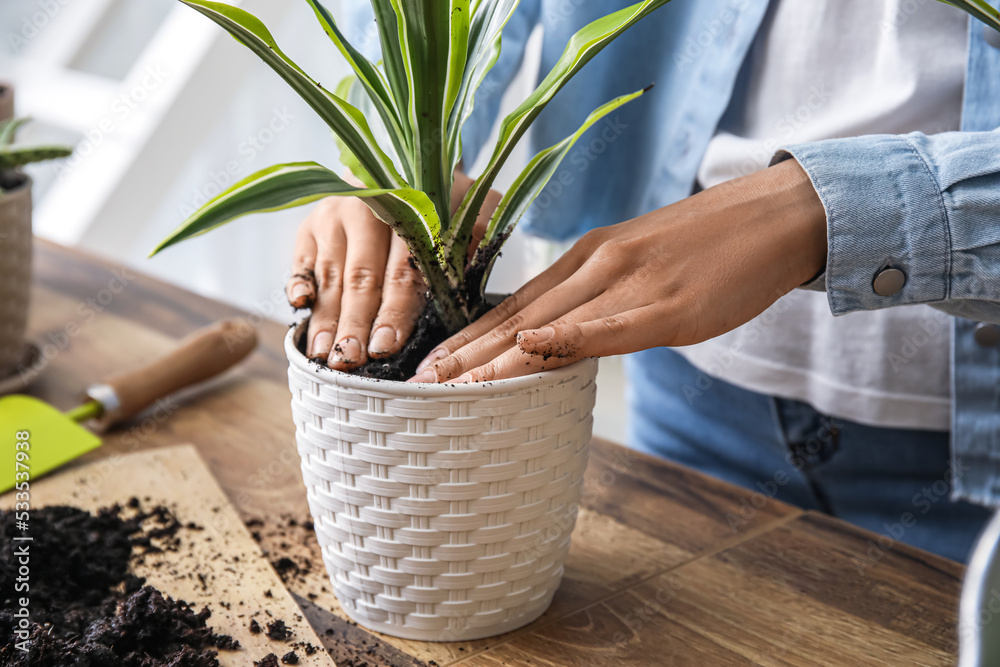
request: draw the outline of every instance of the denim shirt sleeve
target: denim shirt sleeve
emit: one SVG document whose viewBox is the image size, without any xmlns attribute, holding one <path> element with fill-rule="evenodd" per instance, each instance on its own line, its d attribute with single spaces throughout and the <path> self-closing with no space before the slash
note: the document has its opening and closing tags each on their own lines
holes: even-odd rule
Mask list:
<svg viewBox="0 0 1000 667">
<path fill-rule="evenodd" d="M 540 18 L 540 0 L 522 0 L 504 28 L 502 34 L 501 51 L 497 61 L 477 90 L 474 99 L 474 111 L 462 128 L 463 161 L 467 170 L 475 162 L 481 149 L 488 139 L 499 111 L 504 92 L 519 70 L 522 64 L 527 41 Z"/>
<path fill-rule="evenodd" d="M 901 305 L 925 303 L 964 318 L 1000 323 L 1000 131 L 984 132 L 951 132 L 939 134 L 873 135 L 793 145 L 778 151 L 772 163 L 795 157 L 809 176 L 827 212 L 828 258 L 825 273 L 804 288 L 826 290 L 832 312 L 836 315 Z M 902 270 L 907 278 L 902 289 L 892 296 L 879 296 L 873 289 L 875 275 L 888 266 Z"/>
</svg>

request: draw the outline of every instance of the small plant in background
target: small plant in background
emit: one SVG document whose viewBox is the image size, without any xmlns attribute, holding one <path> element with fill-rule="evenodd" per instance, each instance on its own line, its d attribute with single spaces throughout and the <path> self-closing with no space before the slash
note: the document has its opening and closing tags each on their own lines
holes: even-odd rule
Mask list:
<svg viewBox="0 0 1000 667">
<path fill-rule="evenodd" d="M 472 113 L 476 91 L 499 57 L 502 30 L 518 5 L 518 0 L 371 0 L 379 32 L 383 60 L 380 66 L 369 61 L 346 40 L 329 11 L 317 0 L 308 0 L 324 31 L 355 72 L 333 92 L 313 80 L 282 52 L 262 22 L 242 9 L 207 0 L 180 0 L 218 23 L 278 73 L 333 130 L 340 148 L 341 161 L 364 186 L 350 185 L 328 169 L 314 162 L 277 165 L 251 175 L 204 205 L 155 249 L 153 253 L 250 213 L 278 210 L 306 204 L 328 196 L 358 196 L 405 241 L 430 291 L 430 298 L 448 331 L 457 331 L 483 313 L 485 285 L 503 243 L 576 141 L 599 119 L 644 93 L 646 89 L 616 98 L 593 112 L 576 132 L 533 157 L 504 196 L 473 252 L 473 226 L 490 188 L 517 143 L 555 94 L 593 57 L 622 33 L 669 0 L 644 0 L 584 26 L 570 40 L 558 62 L 530 96 L 502 121 L 499 138 L 486 169 L 475 181 L 454 214 L 449 210 L 455 172 L 462 156 L 461 128 Z M 389 139 L 380 146 L 369 122 L 382 125 Z"/>
<path fill-rule="evenodd" d="M 23 179 L 18 177 L 18 170 L 26 164 L 68 157 L 73 152 L 70 147 L 54 145 L 36 145 L 22 146 L 14 145 L 17 132 L 30 119 L 24 118 L 0 121 L 0 198 L 4 193 L 5 189 L 11 189 L 22 183 Z"/>
</svg>

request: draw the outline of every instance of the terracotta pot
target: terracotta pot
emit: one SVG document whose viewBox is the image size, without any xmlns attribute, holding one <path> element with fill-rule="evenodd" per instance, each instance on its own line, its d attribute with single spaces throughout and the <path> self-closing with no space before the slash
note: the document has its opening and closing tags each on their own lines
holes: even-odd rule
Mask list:
<svg viewBox="0 0 1000 667">
<path fill-rule="evenodd" d="M 0 379 L 6 378 L 16 371 L 24 351 L 32 271 L 31 180 L 24 175 L 22 184 L 11 190 L 5 190 L 0 196 Z"/>
<path fill-rule="evenodd" d="M 517 379 L 471 384 L 411 384 L 362 378 L 309 363 L 296 344 L 305 327 L 301 324 L 288 332 L 285 342 L 297 442 L 312 518 L 334 591 L 345 613 L 364 627 L 399 637 L 428 641 L 472 640 L 508 632 L 533 621 L 547 609 L 562 577 L 581 494 L 589 446 L 596 389 L 597 361 L 589 359 L 564 368 Z"/>
<path fill-rule="evenodd" d="M 0 121 L 6 120 L 14 116 L 14 88 L 9 84 L 0 81 Z"/>
</svg>

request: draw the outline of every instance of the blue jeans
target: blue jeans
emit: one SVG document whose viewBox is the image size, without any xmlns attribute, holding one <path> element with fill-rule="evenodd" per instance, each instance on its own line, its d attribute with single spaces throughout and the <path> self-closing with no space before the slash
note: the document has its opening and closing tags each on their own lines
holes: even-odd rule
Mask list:
<svg viewBox="0 0 1000 667">
<path fill-rule="evenodd" d="M 870 427 L 821 414 L 806 403 L 754 393 L 706 375 L 669 348 L 658 348 L 628 356 L 626 365 L 629 381 L 629 445 L 637 450 L 685 465 L 729 482 L 803 508 L 822 511 L 887 537 L 879 542 L 882 549 L 898 540 L 964 563 L 975 539 L 992 513 L 986 508 L 950 498 L 952 472 L 947 432 Z"/>
</svg>

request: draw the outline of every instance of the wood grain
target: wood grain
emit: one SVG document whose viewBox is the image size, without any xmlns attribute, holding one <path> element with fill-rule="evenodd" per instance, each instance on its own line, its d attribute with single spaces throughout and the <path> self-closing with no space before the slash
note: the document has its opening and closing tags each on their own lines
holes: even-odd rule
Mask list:
<svg viewBox="0 0 1000 667">
<path fill-rule="evenodd" d="M 963 567 L 936 556 L 907 549 L 870 550 L 877 536 L 824 516 L 811 513 L 708 558 L 696 560 L 568 617 L 550 627 L 527 634 L 458 664 L 472 666 L 531 665 L 749 665 L 809 667 L 819 665 L 953 665 L 957 638 L 952 624 L 941 623 L 942 616 L 953 616 Z"/>
<path fill-rule="evenodd" d="M 878 615 L 900 616 L 893 603 L 914 603 L 941 562 L 911 548 L 898 547 L 871 572 L 885 571 L 883 587 L 894 589 L 897 600 L 860 584 L 853 588 L 857 601 L 868 600 L 869 612 L 844 614 L 828 602 L 848 581 L 829 577 L 816 550 L 806 552 L 818 561 L 797 561 L 768 539 L 787 534 L 796 535 L 816 519 L 773 499 L 753 507 L 752 493 L 601 440 L 593 441 L 582 506 L 563 583 L 548 613 L 527 628 L 490 640 L 452 644 L 433 644 L 374 636 L 346 621 L 331 593 L 314 540 L 306 529 L 289 538 L 308 517 L 291 422 L 282 340 L 287 326 L 249 314 L 262 344 L 245 364 L 201 388 L 187 392 L 105 435 L 105 445 L 86 460 L 187 442 L 194 444 L 243 520 L 261 519 L 260 544 L 272 561 L 285 555 L 309 569 L 286 581 L 321 638 L 342 662 L 361 655 L 371 666 L 437 663 L 527 664 L 583 664 L 611 654 L 627 663 L 631 645 L 606 646 L 636 603 L 656 594 L 658 582 L 676 576 L 695 595 L 701 590 L 681 572 L 726 582 L 732 596 L 745 595 L 761 628 L 762 644 L 809 640 L 794 633 L 814 626 L 797 624 L 802 614 L 815 618 L 815 625 L 848 623 L 855 644 L 889 650 L 898 637 L 926 643 L 928 634 L 946 638 L 955 621 L 956 588 L 941 588 L 949 602 L 927 611 L 922 629 L 915 622 L 887 632 Z M 30 324 L 35 340 L 56 350 L 31 392 L 65 409 L 71 406 L 86 384 L 165 350 L 181 337 L 214 320 L 240 315 L 237 311 L 126 269 L 125 286 L 90 317 L 87 304 L 106 292 L 120 267 L 40 241 L 37 246 L 35 304 Z M 670 643 L 636 644 L 676 662 L 630 664 L 753 664 L 755 654 L 740 645 L 733 627 L 734 646 L 715 638 L 714 617 L 706 611 L 703 628 L 656 614 L 669 629 Z M 819 543 L 814 536 L 789 541 L 789 549 L 821 544 L 823 550 L 854 549 L 857 531 L 833 521 Z M 745 583 L 736 575 L 743 571 L 726 560 L 742 548 L 764 560 Z M 771 577 L 797 563 L 816 578 L 766 586 Z M 787 594 L 802 585 L 797 605 L 787 608 L 756 596 Z M 574 626 L 594 644 L 585 649 L 565 639 Z M 57 345 L 69 322 L 78 324 L 63 350 Z M 927 645 L 942 654 L 955 649 L 944 640 Z M 902 567 L 907 558 L 918 565 Z M 769 658 L 774 665 L 787 658 Z"/>
<path fill-rule="evenodd" d="M 146 508 L 164 504 L 184 526 L 178 534 L 180 544 L 177 550 L 144 554 L 133 561 L 132 571 L 165 594 L 191 603 L 196 609 L 209 608 L 212 614 L 209 621 L 216 632 L 232 635 L 243 647 L 238 651 L 219 651 L 219 661 L 226 667 L 243 667 L 273 652 L 280 657 L 294 649 L 302 666 L 333 667 L 334 663 L 321 647 L 322 643 L 259 548 L 192 446 L 174 446 L 103 460 L 57 473 L 31 484 L 31 506 L 71 505 L 92 511 L 117 504 L 124 507 L 131 498 L 138 498 Z M 249 631 L 250 619 L 255 619 L 262 628 L 275 619 L 282 619 L 293 633 L 289 642 L 275 641 Z M 11 508 L 15 495 L 11 492 L 0 497 L 0 506 Z M 314 652 L 310 656 L 298 643 L 309 644 Z"/>
</svg>

